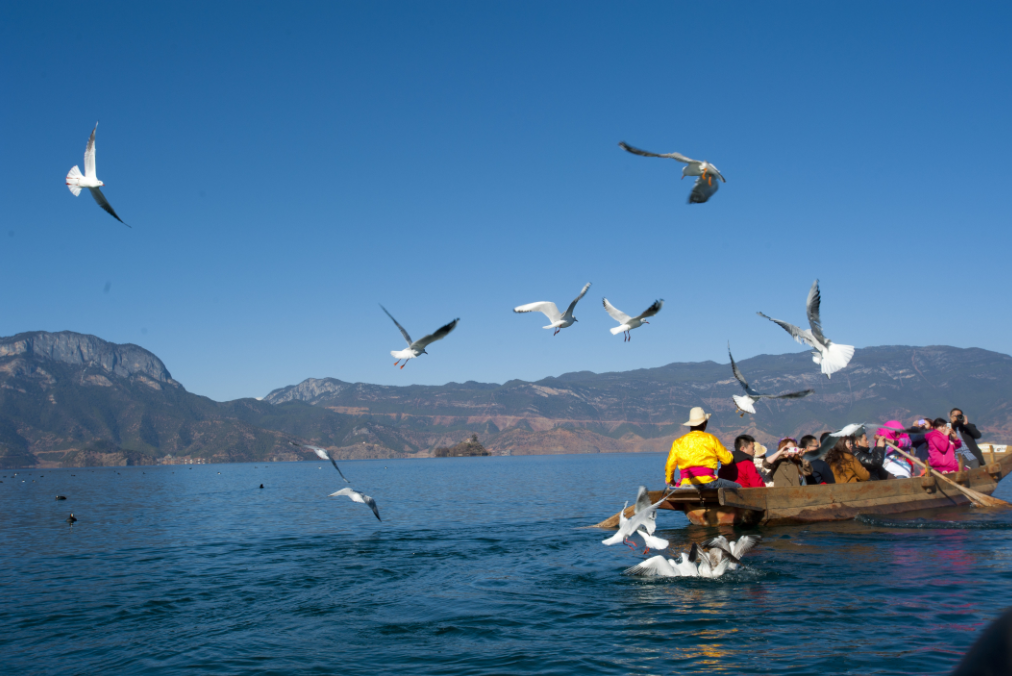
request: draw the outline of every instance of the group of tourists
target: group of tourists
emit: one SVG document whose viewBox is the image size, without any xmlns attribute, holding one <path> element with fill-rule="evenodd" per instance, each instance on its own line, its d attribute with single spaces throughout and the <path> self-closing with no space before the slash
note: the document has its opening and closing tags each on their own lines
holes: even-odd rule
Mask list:
<svg viewBox="0 0 1012 676">
<path fill-rule="evenodd" d="M 817 454 L 831 433 L 781 439 L 772 453 L 748 434 L 735 438 L 734 451 L 728 451 L 716 436 L 705 432 L 710 416 L 700 406 L 691 409 L 689 421 L 683 424 L 691 430 L 673 442 L 665 468 L 666 483 L 671 486 L 717 488 L 764 487 L 784 487 L 883 480 L 915 477 L 924 473 L 924 462 L 937 471 L 948 473 L 981 466 L 985 461 L 976 441 L 982 436 L 960 408 L 950 410 L 949 419 L 920 417 L 909 428 L 896 420 L 887 422 L 876 430 L 871 440 L 863 427 L 852 436 L 833 437 L 835 443 L 820 459 Z M 921 461 L 915 464 L 908 455 Z"/>
</svg>

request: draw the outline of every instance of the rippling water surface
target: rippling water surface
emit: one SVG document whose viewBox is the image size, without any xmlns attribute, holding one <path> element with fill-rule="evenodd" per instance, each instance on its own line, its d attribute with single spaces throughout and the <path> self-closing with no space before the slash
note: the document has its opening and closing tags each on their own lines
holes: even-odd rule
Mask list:
<svg viewBox="0 0 1012 676">
<path fill-rule="evenodd" d="M 623 546 L 603 547 L 601 530 L 581 528 L 615 513 L 641 483 L 661 488 L 664 457 L 657 455 L 589 455 L 417 460 L 344 461 L 341 466 L 356 488 L 376 497 L 384 522 L 378 523 L 366 506 L 326 495 L 345 485 L 329 465 L 313 463 L 37 470 L 5 470 L 0 487 L 0 650 L 4 672 L 23 674 L 670 674 L 944 674 L 951 669 L 982 627 L 1012 601 L 1012 515 L 967 508 L 810 526 L 761 529 L 764 540 L 746 559 L 748 567 L 718 580 L 638 580 L 621 575 L 639 556 Z M 691 526 L 680 513 L 660 512 L 658 531 L 680 550 L 719 531 Z M 996 495 L 1012 499 L 1012 480 L 1006 480 Z M 71 510 L 80 520 L 71 528 L 64 521 Z"/>
</svg>

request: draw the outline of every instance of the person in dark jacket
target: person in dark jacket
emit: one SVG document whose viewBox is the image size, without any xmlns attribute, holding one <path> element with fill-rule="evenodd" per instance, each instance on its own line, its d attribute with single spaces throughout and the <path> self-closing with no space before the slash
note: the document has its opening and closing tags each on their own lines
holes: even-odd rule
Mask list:
<svg viewBox="0 0 1012 676">
<path fill-rule="evenodd" d="M 872 481 L 894 479 L 895 477 L 885 470 L 883 466 L 886 452 L 886 448 L 878 446 L 874 448 L 870 448 L 866 433 L 862 430 L 854 439 L 853 454 L 868 471 Z"/>
<path fill-rule="evenodd" d="M 831 469 L 827 463 L 823 460 L 809 456 L 803 465 L 804 471 L 810 468 L 811 472 L 806 477 L 806 485 L 830 484 L 835 483 L 835 479 Z M 799 441 L 799 446 L 804 453 L 810 453 L 816 451 L 820 448 L 820 440 L 811 435 L 805 435 Z"/>
<path fill-rule="evenodd" d="M 957 408 L 953 408 L 950 412 L 950 421 L 953 428 L 957 430 L 963 443 L 977 461 L 976 465 L 967 462 L 967 466 L 972 468 L 982 466 L 986 464 L 982 453 L 977 445 L 976 441 L 982 437 L 982 433 L 978 431 L 975 425 L 971 424 L 961 409 Z"/>
<path fill-rule="evenodd" d="M 717 474 L 718 478 L 738 483 L 742 488 L 755 487 L 765 487 L 765 484 L 755 468 L 753 455 L 755 439 L 749 435 L 740 435 L 735 439 L 732 464 L 722 464 Z"/>
</svg>

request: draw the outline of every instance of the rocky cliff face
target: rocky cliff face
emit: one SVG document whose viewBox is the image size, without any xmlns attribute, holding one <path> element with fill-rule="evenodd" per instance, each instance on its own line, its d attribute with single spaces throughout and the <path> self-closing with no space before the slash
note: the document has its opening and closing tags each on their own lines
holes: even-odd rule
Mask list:
<svg viewBox="0 0 1012 676">
<path fill-rule="evenodd" d="M 9 364 L 14 363 L 14 358 L 21 357 L 60 363 L 89 370 L 93 373 L 106 374 L 124 378 L 137 377 L 143 380 L 178 388 L 180 384 L 172 379 L 170 374 L 160 359 L 148 351 L 133 344 L 113 344 L 91 335 L 65 331 L 57 333 L 37 332 L 22 333 L 9 338 L 0 338 L 0 360 Z M 17 365 L 23 369 L 31 368 L 26 358 Z M 103 376 L 99 374 L 96 384 L 104 384 Z"/>
</svg>

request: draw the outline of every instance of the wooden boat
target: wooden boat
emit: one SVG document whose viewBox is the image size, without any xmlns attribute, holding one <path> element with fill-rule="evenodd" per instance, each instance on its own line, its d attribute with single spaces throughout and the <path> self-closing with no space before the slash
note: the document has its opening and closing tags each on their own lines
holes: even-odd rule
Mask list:
<svg viewBox="0 0 1012 676">
<path fill-rule="evenodd" d="M 882 515 L 967 504 L 970 500 L 955 487 L 931 476 L 855 483 L 776 488 L 704 489 L 680 489 L 672 492 L 660 508 L 685 512 L 690 522 L 697 525 L 783 525 L 851 519 L 858 515 Z M 1012 470 L 1012 446 L 996 460 L 992 449 L 986 466 L 945 475 L 950 479 L 986 495 L 992 494 L 1001 479 Z M 618 514 L 596 525 L 603 528 L 618 528 L 619 518 Z M 657 502 L 663 495 L 662 491 L 650 492 L 651 502 Z M 634 508 L 628 507 L 625 514 L 630 517 Z"/>
</svg>

